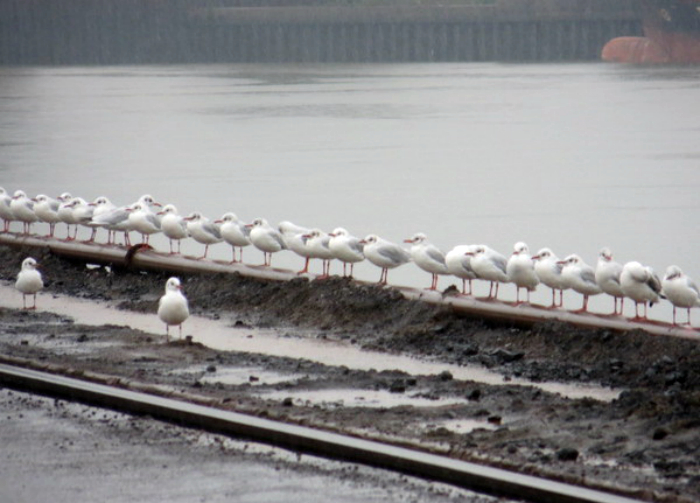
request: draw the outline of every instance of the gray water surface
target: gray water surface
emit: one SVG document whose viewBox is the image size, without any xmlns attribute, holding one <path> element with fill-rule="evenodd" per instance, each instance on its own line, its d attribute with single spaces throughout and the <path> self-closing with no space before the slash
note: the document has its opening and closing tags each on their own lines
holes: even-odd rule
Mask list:
<svg viewBox="0 0 700 503">
<path fill-rule="evenodd" d="M 600 247 L 610 246 L 619 262 L 638 260 L 655 268 L 660 275 L 673 263 L 700 281 L 697 231 L 700 221 L 700 69 L 691 67 L 635 67 L 594 63 L 557 65 L 460 63 L 454 64 L 141 66 L 137 67 L 0 68 L 0 184 L 10 191 L 21 188 L 30 194 L 70 192 L 91 199 L 105 194 L 118 204 L 128 204 L 147 192 L 163 203 L 174 202 L 182 213 L 198 210 L 213 219 L 230 210 L 246 221 L 261 216 L 275 224 L 283 219 L 329 231 L 341 225 L 360 237 L 372 232 L 398 242 L 420 230 L 445 251 L 458 244 L 485 243 L 509 256 L 516 240 L 528 243 L 532 252 L 548 245 L 561 257 L 576 252 L 594 266 Z M 428 287 L 430 276 L 410 264 L 389 273 L 390 283 Z M 286 251 L 274 257 L 273 265 L 301 269 L 302 259 Z M 379 270 L 368 263 L 355 267 L 358 279 L 378 280 Z M 612 299 L 600 295 L 591 305 L 598 311 L 612 311 Z M 230 249 L 222 243 L 211 249 L 214 258 L 230 258 Z M 248 247 L 245 262 L 262 263 L 262 253 Z M 653 318 L 669 318 L 668 303 L 652 309 Z M 580 295 L 567 293 L 566 306 L 580 308 Z M 534 300 L 548 303 L 549 291 L 541 286 Z M 190 242 L 183 250 L 201 255 L 202 245 Z M 514 298 L 514 286 L 501 288 L 505 299 Z M 440 289 L 457 281 L 442 278 Z"/>
</svg>

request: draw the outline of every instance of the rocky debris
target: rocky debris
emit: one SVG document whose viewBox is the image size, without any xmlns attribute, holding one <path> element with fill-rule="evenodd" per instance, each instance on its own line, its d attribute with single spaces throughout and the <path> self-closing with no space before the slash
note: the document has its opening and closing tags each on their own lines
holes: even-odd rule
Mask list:
<svg viewBox="0 0 700 503">
<path fill-rule="evenodd" d="M 457 314 L 450 309 L 405 299 L 394 289 L 354 283 L 345 277 L 312 282 L 302 277 L 286 283 L 266 282 L 235 274 L 180 275 L 193 313 L 212 318 L 223 313 L 239 327 L 270 327 L 295 337 L 315 337 L 347 341 L 367 349 L 414 356 L 451 364 L 484 366 L 505 376 L 503 386 L 460 381 L 447 371 L 431 376 L 415 376 L 400 372 L 361 371 L 298 359 L 213 351 L 190 339 L 163 344 L 162 338 L 118 326 L 86 327 L 51 313 L 14 311 L 0 308 L 0 355 L 27 358 L 44 365 L 68 366 L 85 375 L 108 374 L 124 383 L 136 382 L 203 397 L 240 412 L 427 447 L 464 459 L 487 460 L 498 465 L 606 487 L 614 486 L 651 501 L 700 501 L 700 460 L 700 342 L 695 340 L 575 328 L 559 322 L 545 322 L 526 329 Z M 110 300 L 129 310 L 154 313 L 165 280 L 171 274 L 110 268 L 85 268 L 85 264 L 31 251 L 41 263 L 47 290 L 94 300 Z M 319 403 L 304 398 L 304 391 L 331 390 L 388 390 L 396 399 L 424 398 L 434 402 L 434 406 L 369 407 L 337 402 Z M 611 386 L 623 390 L 618 399 L 608 403 L 586 398 L 572 401 L 533 387 L 508 385 L 515 376 L 537 381 L 552 381 Z M 0 279 L 12 280 L 28 250 L 0 248 Z M 237 385 L 208 380 L 229 368 L 251 368 L 247 378 Z M 275 384 L 267 384 L 260 369 L 296 376 Z M 79 343 L 80 351 L 71 352 L 60 345 L 69 340 Z M 290 392 L 288 397 L 267 399 L 264 392 Z M 474 425 L 466 430 L 459 429 L 462 424 Z"/>
</svg>

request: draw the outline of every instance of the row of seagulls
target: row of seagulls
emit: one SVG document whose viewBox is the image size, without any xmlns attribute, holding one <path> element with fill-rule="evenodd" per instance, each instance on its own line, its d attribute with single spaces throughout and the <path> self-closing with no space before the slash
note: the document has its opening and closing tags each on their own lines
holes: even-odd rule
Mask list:
<svg viewBox="0 0 700 503">
<path fill-rule="evenodd" d="M 674 324 L 676 319 L 676 308 L 690 309 L 697 305 L 698 293 L 694 283 L 675 266 L 670 266 L 663 283 L 650 268 L 634 261 L 623 265 L 613 260 L 612 252 L 606 247 L 601 250 L 595 267 L 586 264 L 580 256 L 572 254 L 560 260 L 550 248 L 542 248 L 532 256 L 526 243 L 517 241 L 509 258 L 483 244 L 458 245 L 446 253 L 431 243 L 423 232 L 403 240 L 404 246 L 369 233 L 363 240 L 352 235 L 340 226 L 329 233 L 284 221 L 275 227 L 262 217 L 246 224 L 233 213 L 227 213 L 212 222 L 197 211 L 183 217 L 172 203 L 164 206 L 146 194 L 130 205 L 118 207 L 102 196 L 91 202 L 65 193 L 55 199 L 43 194 L 31 199 L 20 189 L 11 197 L 0 187 L 0 216 L 3 220 L 5 232 L 9 231 L 9 222 L 18 221 L 23 223 L 23 234 L 28 234 L 34 222 L 46 222 L 50 227 L 49 238 L 54 236 L 56 223 L 64 222 L 68 227 L 66 240 L 76 240 L 78 226 L 87 226 L 92 232 L 89 242 L 94 242 L 98 228 L 108 231 L 107 244 L 116 244 L 116 232 L 124 232 L 124 245 L 131 246 L 129 232 L 140 232 L 142 243 L 148 244 L 152 234 L 162 233 L 170 240 L 170 254 L 179 254 L 181 241 L 190 238 L 204 245 L 203 259 L 207 259 L 210 246 L 224 242 L 232 247 L 232 263 L 243 262 L 243 248 L 251 246 L 264 253 L 264 266 L 271 267 L 273 254 L 289 249 L 304 259 L 304 263 L 298 274 L 308 273 L 311 260 L 321 260 L 323 277 L 329 276 L 331 260 L 343 262 L 343 275 L 352 277 L 355 263 L 366 260 L 381 269 L 379 284 L 388 284 L 388 271 L 410 262 L 431 275 L 429 290 L 437 290 L 440 275 L 451 275 L 462 280 L 461 295 L 473 295 L 473 280 L 489 281 L 488 299 L 498 299 L 500 283 L 512 283 L 515 287 L 515 305 L 530 304 L 530 295 L 541 284 L 553 290 L 550 309 L 563 307 L 563 290 L 572 290 L 582 295 L 583 302 L 579 312 L 588 312 L 589 297 L 604 293 L 614 297 L 613 315 L 622 315 L 625 297 L 635 302 L 635 319 L 646 319 L 649 307 L 666 297 L 674 305 Z M 526 289 L 526 298 L 521 297 L 521 289 Z"/>
</svg>

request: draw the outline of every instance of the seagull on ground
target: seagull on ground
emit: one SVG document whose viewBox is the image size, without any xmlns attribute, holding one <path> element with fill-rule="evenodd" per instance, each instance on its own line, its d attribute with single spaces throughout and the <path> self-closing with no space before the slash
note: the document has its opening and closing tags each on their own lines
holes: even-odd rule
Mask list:
<svg viewBox="0 0 700 503">
<path fill-rule="evenodd" d="M 26 257 L 22 263 L 21 268 L 16 280 L 15 287 L 23 294 L 23 309 L 36 309 L 36 295 L 44 286 L 41 274 L 37 269 L 38 265 L 35 259 L 31 257 Z M 26 295 L 33 295 L 33 304 L 31 307 L 27 307 L 26 302 Z"/>
<path fill-rule="evenodd" d="M 189 316 L 188 302 L 182 291 L 180 280 L 176 277 L 172 277 L 167 280 L 165 287 L 165 293 L 159 300 L 159 304 L 157 313 L 160 320 L 166 324 L 166 341 L 169 341 L 169 326 L 178 326 L 180 339 L 182 338 L 182 324 Z"/>
</svg>

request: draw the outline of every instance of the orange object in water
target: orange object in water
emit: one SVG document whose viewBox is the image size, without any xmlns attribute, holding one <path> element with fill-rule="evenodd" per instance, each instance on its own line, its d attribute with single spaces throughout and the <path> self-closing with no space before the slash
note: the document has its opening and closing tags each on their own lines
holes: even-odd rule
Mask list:
<svg viewBox="0 0 700 503">
<path fill-rule="evenodd" d="M 608 42 L 603 49 L 601 54 L 602 60 L 614 62 L 658 64 L 663 63 L 700 64 L 700 0 L 642 0 L 644 37 L 619 37 Z"/>
<path fill-rule="evenodd" d="M 651 39 L 644 37 L 619 37 L 610 41 L 604 46 L 601 56 L 604 61 L 626 63 L 635 63 L 639 64 L 648 63 L 669 63 L 671 60 L 668 54 L 664 49 Z"/>
</svg>

